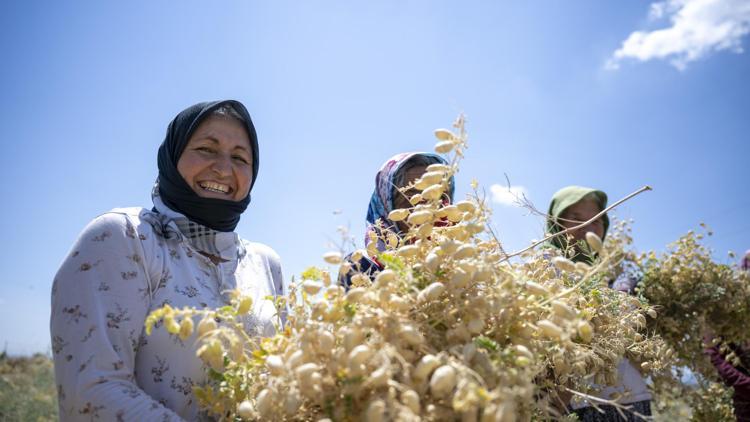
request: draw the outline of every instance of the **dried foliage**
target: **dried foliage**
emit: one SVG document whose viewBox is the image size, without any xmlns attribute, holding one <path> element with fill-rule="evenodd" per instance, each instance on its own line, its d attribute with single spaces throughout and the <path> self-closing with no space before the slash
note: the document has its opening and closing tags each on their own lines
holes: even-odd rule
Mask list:
<svg viewBox="0 0 750 422">
<path fill-rule="evenodd" d="M 710 236 L 711 232 L 703 225 L 704 234 L 691 231 L 669 246 L 668 251 L 658 256 L 653 252 L 638 257 L 633 267 L 638 268 L 638 276 L 642 278 L 638 291 L 641 298 L 654 306 L 659 317 L 647 320 L 649 331 L 658 333 L 675 352 L 677 366 L 672 380 L 662 380 L 657 387 L 659 407 L 668 409 L 666 413 L 672 416 L 686 412 L 674 410 L 684 407 L 695 421 L 733 421 L 732 390 L 720 384 L 716 370 L 704 352 L 705 347 L 718 344 L 726 360 L 738 367 L 742 366 L 740 359 L 732 350 L 726 347 L 727 343 L 745 344 L 748 339 L 746 327 L 750 321 L 750 278 L 747 273 L 734 266 L 717 263 L 712 259 L 711 252 L 702 242 L 706 235 Z M 694 385 L 684 385 L 680 383 L 685 368 L 689 369 Z"/>
<path fill-rule="evenodd" d="M 53 364 L 49 357 L 41 354 L 25 357 L 9 357 L 4 351 L 0 355 L 0 420 L 9 422 L 34 421 L 53 421 L 58 420 L 57 407 L 57 396 L 55 388 Z"/>
<path fill-rule="evenodd" d="M 649 328 L 660 333 L 674 349 L 680 365 L 688 366 L 705 377 L 714 377 L 714 368 L 707 358 L 695 359 L 702 357 L 704 334 L 710 332 L 727 342 L 744 343 L 747 339 L 747 325 L 742 323 L 750 320 L 750 280 L 747 273 L 729 265 L 714 263 L 709 249 L 701 243 L 703 235 L 691 231 L 670 246 L 669 251 L 659 256 L 652 252 L 640 258 L 643 277 L 639 290 L 642 297 L 657 308 L 659 317 L 649 321 Z M 732 355 L 728 357 L 739 365 L 737 357 Z"/>
<path fill-rule="evenodd" d="M 654 331 L 646 331 L 647 315 L 657 315 L 643 300 L 608 288 L 608 281 L 622 271 L 624 249 L 611 240 L 603 247 L 599 239 L 589 238 L 590 248 L 599 255 L 593 266 L 573 263 L 551 248 L 527 252 L 511 261 L 486 227 L 490 211 L 478 195 L 445 207 L 440 200 L 450 177 L 457 172 L 467 144 L 462 117 L 449 129 L 436 130 L 436 151 L 451 156 L 450 165 L 433 165 L 413 185 L 422 192 L 409 199 L 414 208 L 392 212 L 389 219 L 406 221 L 410 229 L 402 238 L 382 229 L 387 251 L 367 250 L 387 267 L 372 281 L 365 275 L 355 276 L 348 292 L 331 280 L 329 271 L 350 270 L 352 263 L 342 261 L 342 250 L 323 255 L 329 269 L 310 268 L 285 298 L 275 300 L 280 313 L 290 312 L 285 325 L 274 338 L 254 339 L 243 333 L 243 314 L 251 307 L 238 296 L 232 305 L 216 311 L 163 308 L 148 318 L 149 329 L 162 318 L 167 329 L 186 338 L 192 335 L 195 320 L 201 345 L 198 355 L 206 362 L 214 383 L 194 389 L 201 405 L 218 418 L 229 420 L 439 420 L 524 421 L 566 417 L 558 411 L 569 401 L 571 392 L 579 398 L 595 391 L 593 386 L 615 384 L 619 359 L 627 356 L 654 380 L 670 376 L 674 353 Z"/>
</svg>

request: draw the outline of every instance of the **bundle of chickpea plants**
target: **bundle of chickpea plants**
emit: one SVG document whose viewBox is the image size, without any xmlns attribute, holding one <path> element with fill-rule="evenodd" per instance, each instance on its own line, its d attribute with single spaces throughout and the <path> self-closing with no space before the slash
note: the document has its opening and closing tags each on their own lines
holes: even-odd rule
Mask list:
<svg viewBox="0 0 750 422">
<path fill-rule="evenodd" d="M 609 280 L 628 280 L 629 286 L 635 284 L 635 292 L 643 304 L 647 302 L 654 311 L 647 314 L 646 332 L 659 336 L 669 347 L 674 366 L 670 372 L 662 372 L 659 377 L 652 377 L 650 386 L 654 397 L 652 405 L 656 420 L 733 421 L 732 389 L 724 385 L 705 351 L 706 347 L 718 345 L 723 356 L 735 366 L 747 370 L 728 344 L 744 344 L 748 338 L 745 329 L 750 323 L 750 287 L 748 274 L 735 266 L 714 262 L 710 249 L 702 243 L 712 233 L 702 224 L 705 234 L 690 231 L 672 244 L 661 254 L 651 252 L 639 254 L 632 250 L 631 221 L 617 221 L 610 232 L 605 245 L 609 268 L 599 273 Z"/>
<path fill-rule="evenodd" d="M 475 194 L 448 206 L 441 201 L 468 145 L 462 117 L 449 129 L 438 129 L 435 150 L 449 158 L 449 165 L 430 165 L 424 175 L 402 191 L 415 188 L 421 192 L 410 198 L 413 208 L 392 211 L 390 221 L 405 221 L 410 230 L 399 237 L 384 228 L 380 231 L 387 250 L 378 251 L 373 240 L 368 250 L 355 251 L 351 261 L 342 259 L 342 250 L 324 254 L 325 267 L 308 269 L 297 284 L 293 282 L 286 297 L 273 299 L 284 321 L 272 338 L 251 337 L 245 331 L 251 299 L 237 296 L 232 305 L 216 310 L 162 308 L 148 317 L 147 331 L 161 319 L 171 334 L 198 342 L 198 354 L 205 362 L 213 382 L 193 389 L 202 408 L 221 420 L 400 421 L 527 421 L 571 418 L 563 410 L 570 400 L 588 400 L 591 406 L 606 403 L 591 396 L 599 386 L 616 384 L 618 363 L 625 356 L 654 380 L 671 370 L 674 353 L 661 338 L 646 331 L 647 315 L 656 312 L 638 298 L 607 288 L 606 274 L 614 259 L 596 236 L 588 236 L 589 247 L 600 254 L 593 265 L 571 262 L 554 249 L 530 250 L 511 258 L 488 228 L 489 210 L 473 184 Z M 355 274 L 348 292 L 336 282 L 337 272 L 358 271 L 354 263 L 365 253 L 386 265 L 372 280 L 365 274 Z"/>
<path fill-rule="evenodd" d="M 659 318 L 648 321 L 649 328 L 660 333 L 675 350 L 679 364 L 687 366 L 707 377 L 712 377 L 716 371 L 702 352 L 705 346 L 704 339 L 714 344 L 736 343 L 741 344 L 749 340 L 747 330 L 750 320 L 750 279 L 747 272 L 740 270 L 735 266 L 713 262 L 710 250 L 702 242 L 705 235 L 691 231 L 672 244 L 667 252 L 659 256 L 652 252 L 641 257 L 639 266 L 643 274 L 639 289 L 640 295 L 659 310 Z M 738 357 L 729 350 L 726 357 L 736 365 L 741 365 Z M 707 235 L 711 235 L 710 231 L 704 226 Z"/>
<path fill-rule="evenodd" d="M 722 420 L 733 421 L 731 390 L 722 384 L 717 372 L 705 351 L 706 347 L 717 346 L 723 358 L 734 366 L 747 372 L 750 368 L 736 354 L 729 344 L 746 345 L 749 338 L 747 328 L 750 324 L 750 276 L 735 265 L 718 263 L 713 259 L 711 250 L 703 244 L 706 237 L 713 233 L 702 223 L 702 232 L 689 232 L 670 245 L 667 251 L 658 255 L 653 252 L 625 258 L 635 270 L 635 275 L 640 281 L 637 290 L 640 298 L 654 307 L 658 312 L 658 318 L 647 318 L 648 331 L 658 333 L 674 352 L 675 364 L 674 376 L 679 379 L 688 375 L 693 381 L 692 385 L 682 385 L 675 382 L 657 389 L 662 392 L 661 400 L 656 407 L 669 407 L 670 403 L 692 403 L 691 408 L 693 420 L 717 421 Z M 730 253 L 730 259 L 734 258 L 734 254 Z"/>
</svg>

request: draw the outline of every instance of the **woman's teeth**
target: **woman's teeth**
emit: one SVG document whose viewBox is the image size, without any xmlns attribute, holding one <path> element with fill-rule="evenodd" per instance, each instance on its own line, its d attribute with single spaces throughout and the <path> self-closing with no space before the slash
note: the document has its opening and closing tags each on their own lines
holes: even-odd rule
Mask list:
<svg viewBox="0 0 750 422">
<path fill-rule="evenodd" d="M 205 190 L 213 192 L 225 194 L 229 192 L 229 187 L 225 185 L 220 184 L 211 182 L 201 182 L 199 185 Z"/>
</svg>

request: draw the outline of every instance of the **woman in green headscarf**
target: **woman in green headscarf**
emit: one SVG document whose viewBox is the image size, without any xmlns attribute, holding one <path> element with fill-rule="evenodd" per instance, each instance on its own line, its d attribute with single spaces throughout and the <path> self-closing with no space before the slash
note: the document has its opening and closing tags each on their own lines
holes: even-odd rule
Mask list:
<svg viewBox="0 0 750 422">
<path fill-rule="evenodd" d="M 593 218 L 607 207 L 607 195 L 603 191 L 579 186 L 567 186 L 554 194 L 548 211 L 547 234 L 554 234 L 579 225 Z M 628 407 L 634 412 L 646 416 L 651 416 L 650 404 L 651 396 L 639 371 L 626 359 L 622 359 L 618 366 L 619 384 L 612 386 L 605 386 L 597 396 L 603 399 L 610 399 L 615 396 L 622 396 L 619 402 Z M 604 241 L 609 225 L 609 220 L 606 214 L 586 225 L 550 240 L 550 245 L 568 253 L 573 261 L 590 263 L 595 258 L 586 246 L 586 232 L 592 232 Z M 622 417 L 613 406 L 599 406 L 599 411 L 584 402 L 572 404 L 575 413 L 581 422 L 608 422 L 623 421 Z M 628 422 L 644 420 L 633 413 L 625 413 Z"/>
<path fill-rule="evenodd" d="M 568 186 L 555 193 L 551 201 L 548 213 L 547 228 L 547 234 L 554 234 L 582 223 L 589 220 L 606 208 L 607 204 L 607 195 L 602 191 L 590 188 L 578 186 Z M 606 214 L 596 220 L 580 228 L 554 238 L 549 242 L 553 246 L 564 251 L 568 251 L 572 253 L 571 259 L 576 262 L 583 261 L 589 261 L 591 257 L 587 253 L 585 246 L 585 236 L 587 232 L 592 232 L 604 241 L 609 225 L 609 220 Z"/>
</svg>

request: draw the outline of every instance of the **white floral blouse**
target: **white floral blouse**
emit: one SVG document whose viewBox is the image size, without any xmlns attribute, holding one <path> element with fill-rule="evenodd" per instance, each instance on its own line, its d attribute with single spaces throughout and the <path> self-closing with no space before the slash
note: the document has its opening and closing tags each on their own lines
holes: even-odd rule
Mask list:
<svg viewBox="0 0 750 422">
<path fill-rule="evenodd" d="M 257 335 L 272 335 L 280 318 L 272 302 L 265 298 L 284 294 L 279 256 L 267 246 L 242 240 L 234 232 L 217 234 L 215 241 L 225 262 L 215 264 L 196 249 L 188 236 L 180 232 L 174 218 L 182 216 L 157 204 L 160 213 L 140 208 L 116 209 L 95 219 L 85 228 L 55 277 L 52 292 L 51 334 L 61 421 L 171 421 L 204 419 L 192 394 L 192 385 L 203 385 L 207 380 L 205 369 L 196 355 L 196 334 L 183 341 L 159 325 L 150 336 L 145 335 L 144 322 L 150 312 L 166 304 L 174 307 L 217 308 L 228 304 L 227 290 L 237 289 L 254 299 L 254 308 L 245 325 Z"/>
</svg>

